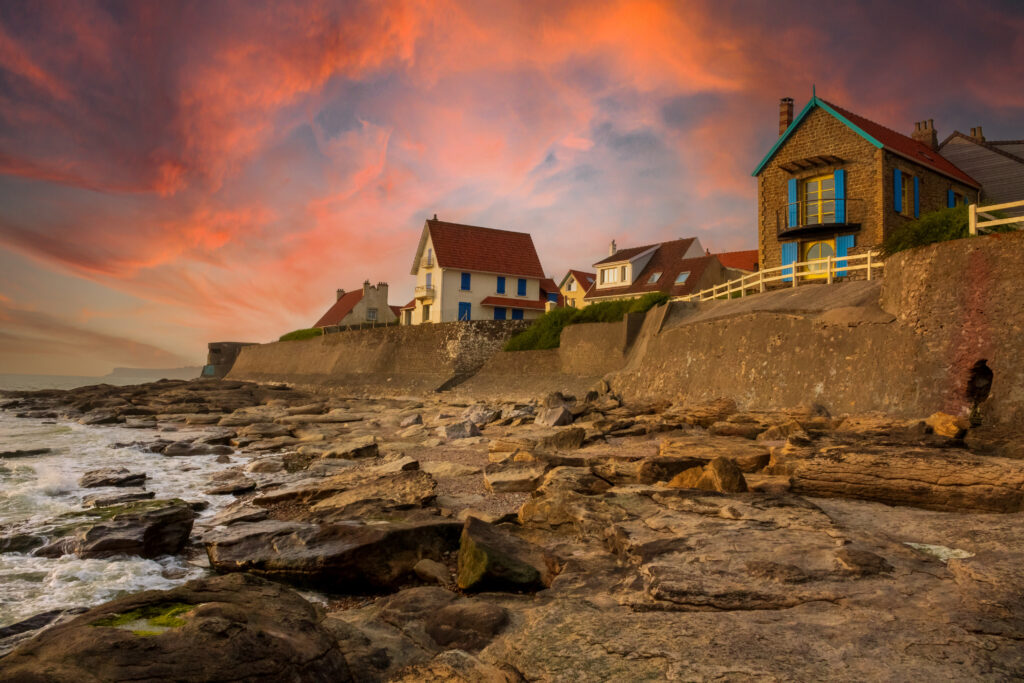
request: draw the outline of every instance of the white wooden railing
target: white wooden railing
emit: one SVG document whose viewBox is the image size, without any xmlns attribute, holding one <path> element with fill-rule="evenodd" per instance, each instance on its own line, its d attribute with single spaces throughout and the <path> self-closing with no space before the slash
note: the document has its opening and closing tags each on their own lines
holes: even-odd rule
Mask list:
<svg viewBox="0 0 1024 683">
<path fill-rule="evenodd" d="M 1024 200 L 1010 202 L 1001 204 L 985 206 L 978 206 L 974 204 L 969 205 L 968 211 L 969 219 L 969 235 L 976 235 L 980 232 L 988 232 L 987 228 L 991 228 L 1000 225 L 1015 223 L 1021 223 L 1024 227 L 1024 217 L 1015 217 L 999 219 L 997 217 L 987 213 L 989 211 L 996 211 L 1009 208 L 1024 207 Z M 987 220 L 979 222 L 978 217 L 980 215 Z"/>
<path fill-rule="evenodd" d="M 732 298 L 736 295 L 741 297 L 766 291 L 767 285 L 776 282 L 785 282 L 787 286 L 797 287 L 801 280 L 807 282 L 820 281 L 831 284 L 838 278 L 843 278 L 856 271 L 866 271 L 866 279 L 871 281 L 873 271 L 885 266 L 876 253 L 869 252 L 864 254 L 850 255 L 840 257 L 832 256 L 822 259 L 792 263 L 782 266 L 762 270 L 690 295 L 674 298 L 673 301 L 703 301 L 722 298 Z"/>
</svg>

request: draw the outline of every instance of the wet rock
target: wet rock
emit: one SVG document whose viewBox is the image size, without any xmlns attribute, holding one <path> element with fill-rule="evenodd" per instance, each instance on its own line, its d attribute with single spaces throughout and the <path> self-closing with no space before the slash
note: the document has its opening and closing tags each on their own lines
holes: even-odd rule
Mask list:
<svg viewBox="0 0 1024 683">
<path fill-rule="evenodd" d="M 460 422 L 440 426 L 437 430 L 437 436 L 444 441 L 448 441 L 473 437 L 480 436 L 481 433 L 476 424 L 467 420 Z"/>
<path fill-rule="evenodd" d="M 75 616 L 88 610 L 83 607 L 74 607 L 65 609 L 56 609 L 38 614 L 0 629 L 0 658 L 6 655 L 21 643 L 30 639 L 44 629 L 69 620 Z"/>
<path fill-rule="evenodd" d="M 77 420 L 80 424 L 90 426 L 112 424 L 123 422 L 124 418 L 114 411 L 110 410 L 94 410 L 88 412 Z"/>
<path fill-rule="evenodd" d="M 155 416 L 143 416 L 141 417 L 126 417 L 124 424 L 124 428 L 145 429 L 156 428 L 157 424 L 157 420 Z"/>
<path fill-rule="evenodd" d="M 528 462 L 518 462 L 513 461 L 504 463 L 491 463 L 485 467 L 484 482 L 486 488 L 493 493 L 514 492 L 527 492 L 532 491 L 537 487 L 547 468 L 544 464 Z"/>
<path fill-rule="evenodd" d="M 51 628 L 16 649 L 2 661 L 6 680 L 117 681 L 146 679 L 151 680 L 235 681 L 242 680 L 355 681 L 335 638 L 323 626 L 323 613 L 288 588 L 245 574 L 192 581 L 169 591 L 149 591 L 117 599 Z"/>
<path fill-rule="evenodd" d="M 38 448 L 36 449 L 10 450 L 11 451 L 0 451 L 0 458 L 14 458 L 31 457 L 48 454 L 52 452 L 52 449 L 48 448 Z"/>
<path fill-rule="evenodd" d="M 542 548 L 515 536 L 501 528 L 471 517 L 466 520 L 462 532 L 458 560 L 458 586 L 462 589 L 482 590 L 486 589 L 526 591 L 536 590 L 549 586 L 557 572 L 557 561 Z"/>
<path fill-rule="evenodd" d="M 234 449 L 226 445 L 218 445 L 199 443 L 193 443 L 189 441 L 177 441 L 168 445 L 161 451 L 163 455 L 173 457 L 230 454 L 234 452 Z"/>
<path fill-rule="evenodd" d="M 568 425 L 573 422 L 573 416 L 569 409 L 564 406 L 558 406 L 543 409 L 539 411 L 534 421 L 538 425 L 550 427 Z"/>
<path fill-rule="evenodd" d="M 186 543 L 192 528 L 195 512 L 187 502 L 175 499 L 160 501 L 140 501 L 116 506 L 94 509 L 88 514 L 98 516 L 102 521 L 92 524 L 86 516 L 80 524 L 68 529 L 68 535 L 36 551 L 37 556 L 56 557 L 67 554 L 75 554 L 83 558 L 104 558 L 120 554 L 134 555 L 149 558 L 180 552 Z"/>
<path fill-rule="evenodd" d="M 332 524 L 320 524 L 271 520 L 233 525 L 221 532 L 213 532 L 204 539 L 211 566 L 220 572 L 247 571 L 281 580 L 320 586 L 340 592 L 387 588 L 412 575 L 414 565 L 422 558 L 439 559 L 457 546 L 461 524 L 440 519 L 364 524 L 357 521 Z"/>
<path fill-rule="evenodd" d="M 127 503 L 142 500 L 152 500 L 155 496 L 155 492 L 140 490 L 111 494 L 94 494 L 83 497 L 83 506 L 87 508 L 96 507 L 105 507 Z"/>
<path fill-rule="evenodd" d="M 79 480 L 78 484 L 84 488 L 111 487 L 130 487 L 143 485 L 148 476 L 144 473 L 133 473 L 125 468 L 104 468 L 86 472 Z"/>
</svg>

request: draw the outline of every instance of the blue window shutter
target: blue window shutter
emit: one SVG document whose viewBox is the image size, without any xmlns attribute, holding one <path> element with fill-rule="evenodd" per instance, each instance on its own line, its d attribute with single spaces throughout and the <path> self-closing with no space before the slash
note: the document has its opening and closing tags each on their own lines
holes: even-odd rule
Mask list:
<svg viewBox="0 0 1024 683">
<path fill-rule="evenodd" d="M 458 321 L 467 321 L 471 320 L 471 303 L 467 302 L 459 302 L 458 307 Z"/>
<path fill-rule="evenodd" d="M 955 195 L 954 191 L 951 189 L 947 191 L 947 208 L 952 208 L 956 206 Z"/>
<path fill-rule="evenodd" d="M 834 174 L 835 202 L 835 223 L 847 223 L 846 215 L 845 192 L 845 169 L 837 169 Z"/>
<path fill-rule="evenodd" d="M 799 219 L 798 192 L 797 179 L 790 179 L 788 182 L 788 227 L 797 227 Z"/>
<path fill-rule="evenodd" d="M 797 261 L 798 243 L 794 241 L 792 242 L 785 242 L 781 243 L 782 253 L 782 265 L 786 266 Z M 792 281 L 793 268 L 788 269 L 790 270 L 783 270 L 783 274 L 787 276 L 782 279 L 785 281 Z"/>
<path fill-rule="evenodd" d="M 919 178 L 916 176 L 914 176 L 913 181 L 913 187 L 914 219 L 919 218 L 920 214 L 919 191 Z"/>
<path fill-rule="evenodd" d="M 511 312 L 511 320 L 524 320 L 524 314 L 522 309 L 517 309 L 513 308 Z"/>
<path fill-rule="evenodd" d="M 525 296 L 526 294 L 527 286 L 526 279 L 520 278 L 517 285 L 517 294 L 520 296 Z"/>
<path fill-rule="evenodd" d="M 894 179 L 894 210 L 898 213 L 902 211 L 902 192 L 901 173 L 899 169 L 894 169 L 893 175 Z"/>
<path fill-rule="evenodd" d="M 506 286 L 505 277 L 501 276 L 497 276 L 497 294 L 504 294 L 506 290 Z"/>
<path fill-rule="evenodd" d="M 471 287 L 471 274 L 464 271 L 461 275 L 461 290 L 469 290 Z"/>
<path fill-rule="evenodd" d="M 552 303 L 556 303 L 557 305 L 558 298 L 558 294 L 556 293 L 548 293 L 547 297 L 547 301 Z"/>
<path fill-rule="evenodd" d="M 494 320 L 506 320 L 506 315 L 507 313 L 506 308 L 502 307 L 494 307 Z"/>
<path fill-rule="evenodd" d="M 841 235 L 836 238 L 836 257 L 843 257 L 847 256 L 849 252 L 855 245 L 855 235 Z M 835 263 L 837 268 L 844 268 L 848 263 L 844 260 L 839 260 Z M 837 270 L 837 276 L 842 277 L 847 275 L 847 270 Z"/>
</svg>

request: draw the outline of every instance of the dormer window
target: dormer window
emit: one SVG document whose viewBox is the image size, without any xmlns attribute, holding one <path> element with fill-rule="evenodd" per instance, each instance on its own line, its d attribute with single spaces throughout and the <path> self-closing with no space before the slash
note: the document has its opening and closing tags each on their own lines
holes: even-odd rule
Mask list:
<svg viewBox="0 0 1024 683">
<path fill-rule="evenodd" d="M 661 272 L 654 272 L 648 280 L 648 284 L 654 284 L 658 282 L 662 274 Z"/>
<path fill-rule="evenodd" d="M 620 270 L 617 266 L 612 268 L 602 269 L 600 272 L 601 284 L 612 284 L 620 282 Z M 625 266 L 623 266 L 621 270 L 623 277 L 625 274 Z"/>
</svg>

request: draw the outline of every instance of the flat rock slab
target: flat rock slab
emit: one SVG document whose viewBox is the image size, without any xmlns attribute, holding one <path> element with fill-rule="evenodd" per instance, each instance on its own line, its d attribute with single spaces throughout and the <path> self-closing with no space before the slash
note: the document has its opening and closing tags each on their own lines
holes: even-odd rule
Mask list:
<svg viewBox="0 0 1024 683">
<path fill-rule="evenodd" d="M 147 591 L 110 602 L 45 631 L 4 658 L 1 665 L 5 681 L 124 681 L 129 680 L 228 681 L 251 680 L 326 681 L 356 681 L 336 640 L 321 624 L 324 614 L 290 589 L 252 576 L 234 575 L 193 581 L 169 591 Z"/>
<path fill-rule="evenodd" d="M 352 522 L 325 524 L 268 520 L 259 522 L 235 524 L 223 531 L 211 533 L 204 541 L 212 567 L 220 572 L 247 571 L 286 581 L 342 592 L 387 588 L 413 573 L 413 567 L 424 557 L 440 561 L 444 552 L 453 551 L 457 546 L 462 524 L 438 518 L 432 520 L 367 524 Z"/>
<path fill-rule="evenodd" d="M 817 452 L 794 463 L 791 492 L 814 496 L 851 498 L 876 501 L 894 505 L 908 505 L 936 510 L 962 511 L 1017 512 L 1024 510 L 1024 462 L 1005 458 L 979 456 L 951 449 L 863 448 L 836 447 Z"/>
<path fill-rule="evenodd" d="M 147 478 L 146 473 L 133 473 L 124 468 L 105 468 L 86 472 L 79 480 L 78 484 L 84 488 L 113 487 L 126 487 L 141 486 Z"/>
<path fill-rule="evenodd" d="M 83 506 L 88 508 L 95 507 L 104 507 L 132 502 L 142 500 L 151 500 L 155 498 L 155 492 L 140 490 L 109 494 L 94 494 L 83 497 Z"/>
</svg>

